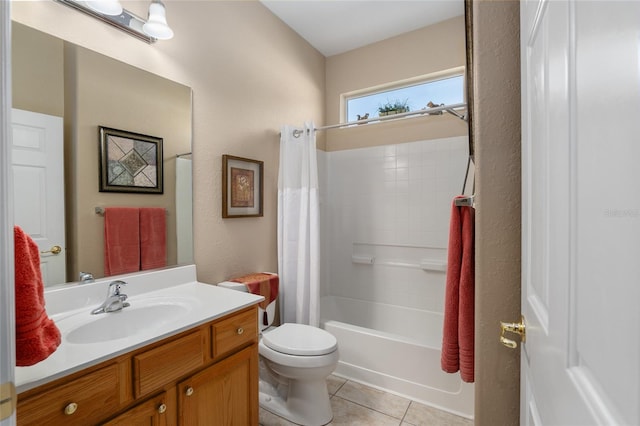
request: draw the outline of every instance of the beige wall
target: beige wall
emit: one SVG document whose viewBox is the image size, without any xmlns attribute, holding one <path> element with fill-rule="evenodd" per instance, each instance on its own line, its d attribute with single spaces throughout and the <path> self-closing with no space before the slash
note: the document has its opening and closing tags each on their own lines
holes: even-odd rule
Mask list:
<svg viewBox="0 0 640 426">
<path fill-rule="evenodd" d="M 63 41 L 30 29 L 15 23 L 12 27 L 12 103 L 15 108 L 61 117 L 64 115 L 64 76 Z"/>
<path fill-rule="evenodd" d="M 415 77 L 465 66 L 465 34 L 464 17 L 460 16 L 440 23 L 327 58 L 326 73 L 326 113 L 328 124 L 334 124 L 342 122 L 340 108 L 342 94 L 415 78 Z M 353 128 L 327 130 L 326 150 L 330 151 L 393 143 L 397 143 L 446 137 L 468 135 L 468 127 L 465 122 L 451 115 L 415 118 L 409 121 L 377 123 L 373 126 L 360 126 Z"/>
<path fill-rule="evenodd" d="M 486 426 L 519 424 L 520 349 L 512 350 L 499 344 L 500 321 L 518 321 L 520 317 L 520 181 L 520 76 L 519 3 L 515 1 L 477 1 L 473 3 L 474 77 L 474 116 L 473 131 L 475 136 L 477 189 L 476 212 L 476 327 L 475 337 L 476 375 L 475 425 Z"/>
<path fill-rule="evenodd" d="M 193 88 L 194 136 L 193 140 L 195 257 L 199 280 L 214 283 L 242 273 L 277 269 L 276 217 L 279 128 L 283 123 L 298 124 L 310 119 L 324 123 L 324 57 L 256 1 L 229 2 L 170 1 L 166 3 L 168 20 L 176 34 L 174 39 L 149 45 L 56 2 L 12 2 L 12 19 L 186 85 Z M 224 153 L 264 161 L 265 173 L 264 218 L 221 219 L 221 158 Z M 148 2 L 123 1 L 124 7 L 144 17 Z"/>
</svg>

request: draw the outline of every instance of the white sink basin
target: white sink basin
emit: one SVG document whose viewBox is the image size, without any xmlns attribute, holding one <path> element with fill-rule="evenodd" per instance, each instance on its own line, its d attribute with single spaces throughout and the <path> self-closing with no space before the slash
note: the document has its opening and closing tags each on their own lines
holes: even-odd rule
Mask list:
<svg viewBox="0 0 640 426">
<path fill-rule="evenodd" d="M 70 326 L 65 336 L 67 342 L 77 344 L 99 343 L 119 339 L 133 337 L 142 333 L 149 333 L 162 327 L 189 313 L 194 307 L 187 301 L 175 301 L 162 298 L 158 300 L 148 300 L 142 299 L 135 301 L 131 301 L 131 306 L 125 308 L 120 311 L 91 315 L 87 318 L 85 313 L 77 315 L 85 319 L 79 322 L 79 318 L 70 317 L 69 320 L 80 324 Z"/>
<path fill-rule="evenodd" d="M 130 306 L 120 312 L 91 315 L 91 311 L 98 307 L 105 299 L 108 286 L 113 276 L 98 280 L 94 283 L 61 286 L 45 290 L 46 307 L 47 313 L 57 326 L 62 336 L 62 342 L 50 357 L 32 366 L 15 368 L 15 380 L 17 392 L 21 393 L 121 355 L 190 329 L 204 323 L 254 305 L 264 299 L 252 294 L 229 290 L 197 281 L 195 265 L 185 265 L 178 267 L 127 274 L 119 277 L 129 284 L 125 289 Z"/>
</svg>

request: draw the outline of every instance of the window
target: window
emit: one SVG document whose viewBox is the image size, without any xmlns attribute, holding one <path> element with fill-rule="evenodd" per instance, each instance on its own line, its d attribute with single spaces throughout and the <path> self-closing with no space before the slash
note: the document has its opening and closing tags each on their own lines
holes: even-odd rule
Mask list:
<svg viewBox="0 0 640 426">
<path fill-rule="evenodd" d="M 380 116 L 380 108 L 390 107 L 395 104 L 406 105 L 411 112 L 427 108 L 428 102 L 438 105 L 443 104 L 447 105 L 465 102 L 464 97 L 464 75 L 455 75 L 438 79 L 434 79 L 411 85 L 346 97 L 346 121 L 358 121 L 358 114 L 362 119 L 367 113 L 369 118 L 374 118 Z"/>
</svg>

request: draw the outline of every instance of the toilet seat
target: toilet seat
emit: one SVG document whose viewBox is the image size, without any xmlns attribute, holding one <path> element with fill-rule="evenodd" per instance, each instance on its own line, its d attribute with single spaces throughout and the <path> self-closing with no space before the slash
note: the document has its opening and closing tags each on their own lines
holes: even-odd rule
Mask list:
<svg viewBox="0 0 640 426">
<path fill-rule="evenodd" d="M 337 347 L 337 339 L 330 333 L 322 329 L 308 325 L 291 323 L 286 323 L 263 335 L 261 341 L 264 345 L 273 350 L 285 354 L 303 356 L 316 356 L 325 355 L 336 351 Z"/>
</svg>

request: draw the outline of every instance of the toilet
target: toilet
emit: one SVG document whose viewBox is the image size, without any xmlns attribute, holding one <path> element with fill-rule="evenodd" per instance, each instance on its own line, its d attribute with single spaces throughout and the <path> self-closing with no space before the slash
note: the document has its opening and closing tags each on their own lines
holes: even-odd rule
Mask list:
<svg viewBox="0 0 640 426">
<path fill-rule="evenodd" d="M 275 315 L 275 300 L 264 310 L 259 308 L 258 320 L 260 333 L 259 350 L 260 359 L 259 376 L 259 403 L 261 407 L 296 424 L 307 426 L 319 426 L 328 424 L 333 418 L 326 381 L 327 377 L 335 370 L 339 358 L 336 338 L 328 332 L 319 328 L 302 324 L 286 323 L 276 327 L 271 325 Z M 217 285 L 221 287 L 241 291 L 248 291 L 244 284 L 235 282 L 225 281 Z"/>
</svg>

